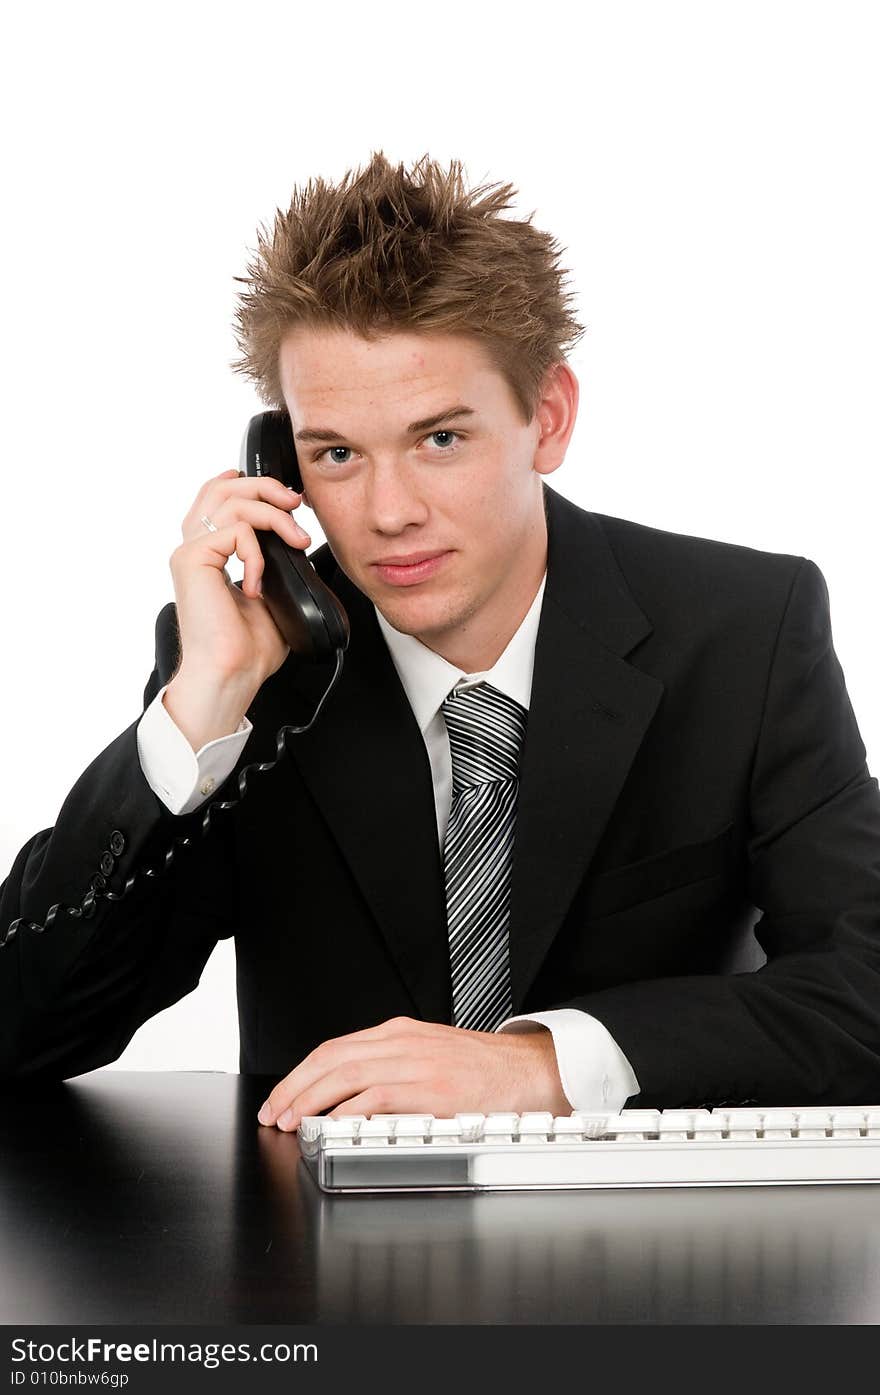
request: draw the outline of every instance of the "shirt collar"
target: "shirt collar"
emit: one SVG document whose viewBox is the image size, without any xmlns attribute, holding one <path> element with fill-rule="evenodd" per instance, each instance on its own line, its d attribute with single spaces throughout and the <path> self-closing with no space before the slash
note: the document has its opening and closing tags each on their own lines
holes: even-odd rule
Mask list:
<svg viewBox="0 0 880 1395">
<path fill-rule="evenodd" d="M 448 694 L 458 685 L 468 686 L 484 680 L 529 710 L 535 647 L 546 580 L 546 571 L 529 611 L 492 668 L 482 673 L 467 674 L 430 649 L 415 637 L 396 631 L 376 608 L 376 616 L 401 682 L 423 736 Z"/>
</svg>

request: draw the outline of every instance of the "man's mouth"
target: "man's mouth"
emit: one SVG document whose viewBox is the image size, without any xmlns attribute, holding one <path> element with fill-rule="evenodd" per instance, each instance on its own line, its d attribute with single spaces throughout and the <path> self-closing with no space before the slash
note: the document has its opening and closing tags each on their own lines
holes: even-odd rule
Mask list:
<svg viewBox="0 0 880 1395">
<path fill-rule="evenodd" d="M 413 585 L 436 574 L 452 554 L 450 550 L 433 550 L 416 552 L 391 556 L 372 563 L 371 568 L 383 581 L 395 586 Z"/>
</svg>

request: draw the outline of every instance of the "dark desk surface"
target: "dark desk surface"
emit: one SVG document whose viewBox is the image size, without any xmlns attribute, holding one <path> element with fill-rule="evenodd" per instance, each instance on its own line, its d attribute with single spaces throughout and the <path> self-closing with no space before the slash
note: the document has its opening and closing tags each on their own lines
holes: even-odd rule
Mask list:
<svg viewBox="0 0 880 1395">
<path fill-rule="evenodd" d="M 213 1073 L 152 1073 L 101 1071 L 56 1087 L 3 1093 L 0 1140 L 0 1322 L 6 1323 L 764 1323 L 875 1323 L 880 1321 L 880 1185 L 330 1198 L 319 1193 L 299 1162 L 295 1138 L 257 1124 L 256 1111 L 275 1080 Z"/>
</svg>

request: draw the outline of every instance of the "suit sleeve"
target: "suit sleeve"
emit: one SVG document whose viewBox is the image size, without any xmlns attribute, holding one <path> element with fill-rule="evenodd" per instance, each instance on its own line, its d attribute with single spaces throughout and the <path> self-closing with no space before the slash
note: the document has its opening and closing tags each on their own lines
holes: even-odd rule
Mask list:
<svg viewBox="0 0 880 1395">
<path fill-rule="evenodd" d="M 754 931 L 769 960 L 757 973 L 689 976 L 636 982 L 596 992 L 572 1003 L 602 1020 L 632 1065 L 640 1085 L 639 1105 L 872 1103 L 880 1097 L 880 792 L 866 765 L 865 751 L 833 646 L 827 586 L 817 565 L 803 558 L 793 582 L 779 628 L 751 770 L 746 880 L 750 899 L 763 913 Z"/>
<path fill-rule="evenodd" d="M 116 1060 L 142 1023 L 195 988 L 215 943 L 235 930 L 234 861 L 228 812 L 218 812 L 202 837 L 203 810 L 183 817 L 172 815 L 148 784 L 136 750 L 138 719 L 115 738 L 84 771 L 62 804 L 55 826 L 37 833 L 20 850 L 0 895 L 0 1078 L 66 1079 Z M 169 679 L 177 660 L 176 609 L 172 602 L 161 611 L 156 624 L 156 663 L 143 695 L 145 708 Z M 118 901 L 108 894 L 118 895 L 133 877 L 129 891 Z"/>
</svg>

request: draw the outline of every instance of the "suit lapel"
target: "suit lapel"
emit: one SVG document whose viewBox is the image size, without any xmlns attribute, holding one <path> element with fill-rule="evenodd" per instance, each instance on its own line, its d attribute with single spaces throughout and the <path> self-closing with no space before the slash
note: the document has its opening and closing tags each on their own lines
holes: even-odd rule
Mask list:
<svg viewBox="0 0 880 1395">
<path fill-rule="evenodd" d="M 511 893 L 510 950 L 513 1011 L 521 1011 L 525 996 L 584 876 L 664 690 L 661 682 L 626 663 L 623 657 L 653 629 L 626 586 L 598 520 L 548 489 L 546 495 L 549 539 L 548 576 L 537 640 L 528 724 L 523 753 Z"/>
<path fill-rule="evenodd" d="M 372 604 L 338 569 L 327 579 L 350 615 L 351 637 L 340 682 L 314 728 L 288 744 L 288 750 L 334 834 L 346 863 L 376 919 L 395 962 L 422 1016 L 428 1021 L 451 1021 L 450 973 L 445 911 L 445 894 L 430 767 L 424 741 L 381 634 Z M 290 668 L 301 694 L 306 683 L 318 696 L 327 679 Z"/>
</svg>

